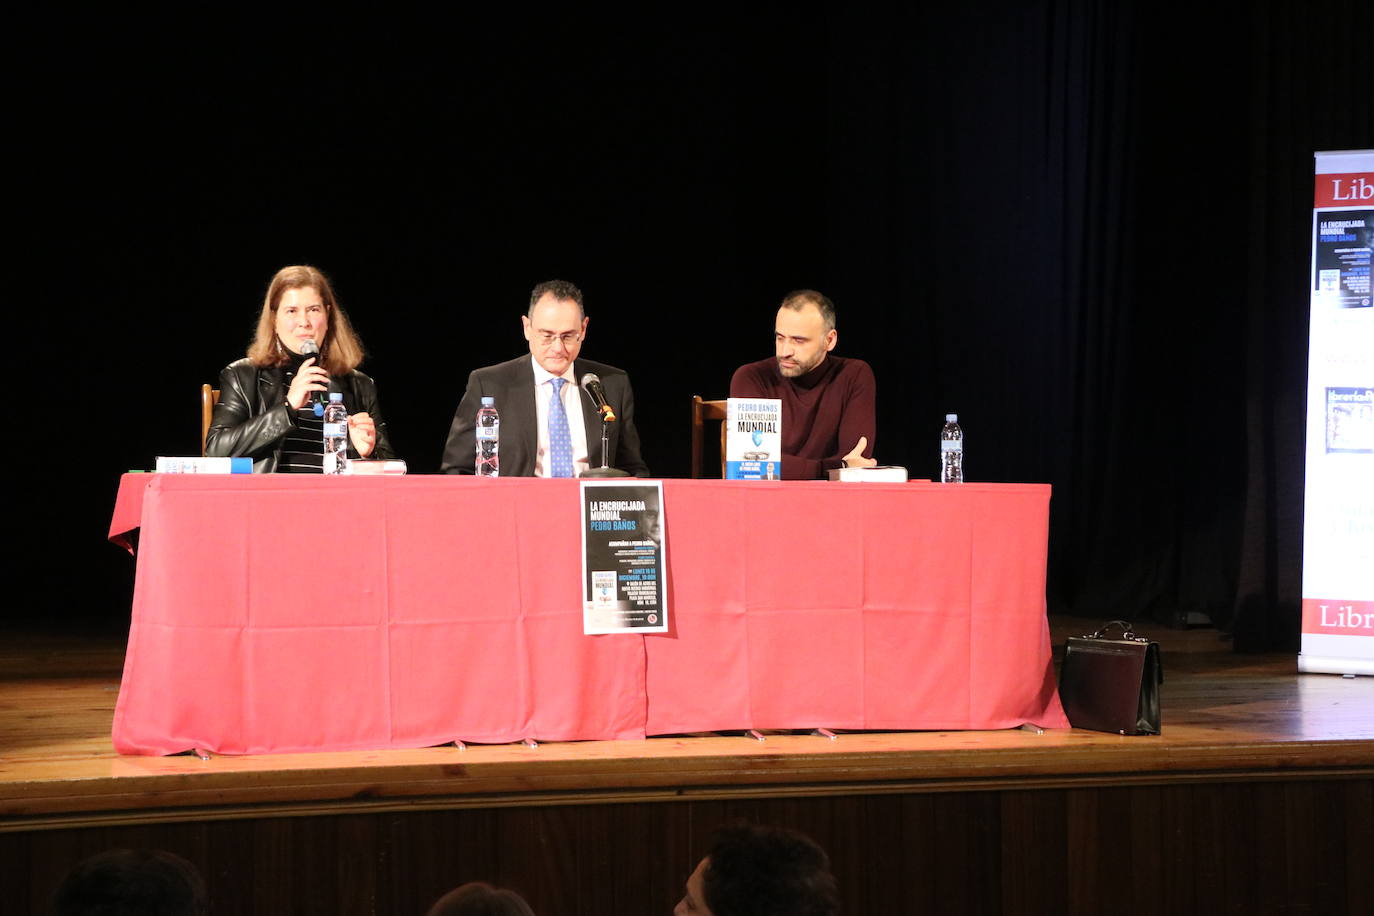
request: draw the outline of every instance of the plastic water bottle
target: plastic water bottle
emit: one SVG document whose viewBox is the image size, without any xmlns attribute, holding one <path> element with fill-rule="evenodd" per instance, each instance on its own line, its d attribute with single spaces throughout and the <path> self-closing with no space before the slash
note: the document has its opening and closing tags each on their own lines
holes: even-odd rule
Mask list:
<svg viewBox="0 0 1374 916">
<path fill-rule="evenodd" d="M 476 442 L 475 469 L 477 476 L 499 477 L 499 415 L 494 405 L 494 397 L 484 396 L 481 400 L 481 406 L 476 416 L 475 431 Z"/>
<path fill-rule="evenodd" d="M 957 414 L 946 414 L 946 421 L 941 434 L 941 483 L 963 483 L 962 463 L 963 441 L 962 431 L 957 421 Z"/>
<path fill-rule="evenodd" d="M 342 393 L 330 392 L 328 405 L 325 409 L 323 417 L 323 437 L 324 443 L 323 474 L 344 474 L 346 466 L 348 437 L 348 412 L 342 400 Z"/>
</svg>

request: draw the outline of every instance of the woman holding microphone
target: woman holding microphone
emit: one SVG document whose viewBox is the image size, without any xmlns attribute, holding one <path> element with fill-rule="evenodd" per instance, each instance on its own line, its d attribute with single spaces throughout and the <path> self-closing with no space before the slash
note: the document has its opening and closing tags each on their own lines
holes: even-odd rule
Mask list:
<svg viewBox="0 0 1374 916">
<path fill-rule="evenodd" d="M 363 357 L 362 347 L 324 274 L 311 266 L 292 266 L 281 269 L 271 281 L 247 356 L 230 364 L 219 374 L 220 399 L 215 407 L 206 442 L 207 456 L 252 457 L 254 472 L 322 473 L 324 423 L 315 410 L 316 393 L 339 392 L 348 411 L 349 458 L 395 458 L 380 411 L 374 381 L 356 369 Z"/>
</svg>

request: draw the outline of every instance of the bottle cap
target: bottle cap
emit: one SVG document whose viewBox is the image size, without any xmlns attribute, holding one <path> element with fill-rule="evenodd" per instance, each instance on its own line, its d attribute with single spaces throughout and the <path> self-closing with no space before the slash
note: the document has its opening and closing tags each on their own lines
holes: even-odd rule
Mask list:
<svg viewBox="0 0 1374 916">
<path fill-rule="evenodd" d="M 342 393 L 338 392 L 333 392 L 329 393 L 329 403 L 342 403 Z"/>
<path fill-rule="evenodd" d="M 951 413 L 945 415 L 945 419 L 947 423 L 957 423 L 957 414 Z"/>
<path fill-rule="evenodd" d="M 494 396 L 481 396 L 481 407 L 494 407 Z"/>
</svg>

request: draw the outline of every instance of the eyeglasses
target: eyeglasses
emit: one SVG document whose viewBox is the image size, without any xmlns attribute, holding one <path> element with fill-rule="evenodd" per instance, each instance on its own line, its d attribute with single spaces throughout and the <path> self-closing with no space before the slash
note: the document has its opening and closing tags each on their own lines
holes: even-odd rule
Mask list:
<svg viewBox="0 0 1374 916">
<path fill-rule="evenodd" d="M 539 332 L 536 338 L 540 345 L 546 348 L 552 347 L 557 343 L 561 343 L 567 349 L 581 340 L 581 332 L 572 331 L 556 335 L 550 332 Z"/>
</svg>

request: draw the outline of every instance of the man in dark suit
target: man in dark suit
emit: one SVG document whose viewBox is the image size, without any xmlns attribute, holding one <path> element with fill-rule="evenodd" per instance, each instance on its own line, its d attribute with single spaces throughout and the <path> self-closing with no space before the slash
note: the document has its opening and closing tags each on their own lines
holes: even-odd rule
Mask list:
<svg viewBox="0 0 1374 916">
<path fill-rule="evenodd" d="M 555 280 L 539 284 L 531 293 L 529 311 L 521 319 L 531 355 L 472 371 L 453 421 L 441 464 L 443 473 L 475 473 L 475 420 L 483 396 L 493 397 L 500 416 L 499 468 L 502 476 L 577 476 L 589 468 L 602 467 L 602 419 L 590 396 L 579 387 L 588 372 L 598 375 L 616 420 L 607 424 L 608 466 L 642 478 L 650 474 L 640 455 L 639 437 L 634 425 L 634 397 L 627 373 L 615 367 L 577 358 L 588 327 L 581 291 L 570 282 Z"/>
</svg>

